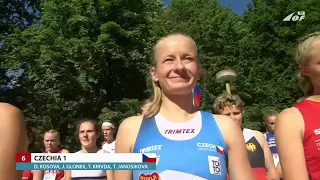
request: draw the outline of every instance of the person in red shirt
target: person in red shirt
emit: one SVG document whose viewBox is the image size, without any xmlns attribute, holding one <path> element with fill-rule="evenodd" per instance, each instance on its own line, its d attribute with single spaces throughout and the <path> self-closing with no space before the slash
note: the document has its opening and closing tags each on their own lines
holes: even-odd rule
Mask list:
<svg viewBox="0 0 320 180">
<path fill-rule="evenodd" d="M 69 151 L 65 149 L 62 149 L 59 147 L 60 143 L 60 133 L 57 131 L 53 129 L 48 131 L 44 134 L 44 143 L 45 149 L 44 153 L 69 153 Z M 43 171 L 34 171 L 34 175 L 36 178 L 36 179 L 51 180 L 63 180 L 64 176 L 64 171 L 60 170 L 47 170 Z"/>
<path fill-rule="evenodd" d="M 315 32 L 317 33 L 310 34 L 301 40 L 297 48 L 296 59 L 299 66 L 299 83 L 307 98 L 299 102 L 293 107 L 284 110 L 278 115 L 276 123 L 275 133 L 275 137 L 281 164 L 283 179 L 294 180 L 320 180 L 320 113 L 319 115 L 320 108 L 320 32 Z"/>
</svg>

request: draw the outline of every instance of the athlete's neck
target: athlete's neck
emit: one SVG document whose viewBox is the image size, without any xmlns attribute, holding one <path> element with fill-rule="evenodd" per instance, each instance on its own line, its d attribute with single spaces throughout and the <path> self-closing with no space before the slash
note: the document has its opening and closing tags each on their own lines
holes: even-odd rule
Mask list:
<svg viewBox="0 0 320 180">
<path fill-rule="evenodd" d="M 319 94 L 315 94 L 309 97 L 308 99 L 312 100 L 313 101 L 320 102 L 320 92 Z"/>
<path fill-rule="evenodd" d="M 58 149 L 53 149 L 49 150 L 46 150 L 47 153 L 56 153 L 60 150 Z"/>
<path fill-rule="evenodd" d="M 82 147 L 81 152 L 88 153 L 95 153 L 99 150 L 97 146 L 92 146 L 94 147 L 87 147 L 89 148 Z"/>
<path fill-rule="evenodd" d="M 162 100 L 162 104 L 160 110 L 160 114 L 170 121 L 178 122 L 182 122 L 187 121 L 193 118 L 193 117 L 197 111 L 197 108 L 194 107 L 193 102 L 193 97 L 192 93 L 189 95 L 179 96 L 173 95 L 175 96 L 170 96 L 163 94 Z"/>
<path fill-rule="evenodd" d="M 109 138 L 111 139 L 105 139 L 105 143 L 108 144 L 112 144 L 110 143 L 114 142 L 114 138 Z"/>
</svg>

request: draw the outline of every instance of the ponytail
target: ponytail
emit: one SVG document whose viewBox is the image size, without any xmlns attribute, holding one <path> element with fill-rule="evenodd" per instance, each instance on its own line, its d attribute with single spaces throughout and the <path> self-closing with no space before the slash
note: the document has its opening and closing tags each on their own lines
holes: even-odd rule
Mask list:
<svg viewBox="0 0 320 180">
<path fill-rule="evenodd" d="M 300 87 L 303 91 L 305 96 L 309 96 L 313 95 L 314 91 L 314 88 L 311 81 L 309 77 L 304 75 L 303 75 L 300 71 L 298 75 L 299 85 Z"/>
<path fill-rule="evenodd" d="M 153 98 L 151 104 L 148 109 L 146 113 L 144 115 L 145 118 L 150 118 L 154 116 L 159 112 L 162 102 L 162 91 L 158 83 L 152 80 L 153 94 Z"/>
</svg>

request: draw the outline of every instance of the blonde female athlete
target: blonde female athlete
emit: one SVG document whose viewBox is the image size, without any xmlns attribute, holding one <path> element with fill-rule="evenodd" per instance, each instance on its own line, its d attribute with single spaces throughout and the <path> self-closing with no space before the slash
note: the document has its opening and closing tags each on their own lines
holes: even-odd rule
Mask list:
<svg viewBox="0 0 320 180">
<path fill-rule="evenodd" d="M 320 110 L 320 31 L 307 36 L 301 40 L 297 48 L 296 58 L 299 68 L 299 83 L 306 96 L 309 96 L 292 107 L 284 110 L 277 116 L 275 131 L 275 138 L 280 159 L 283 179 L 288 180 L 316 180 L 320 179 L 320 116 L 319 112 Z"/>
<path fill-rule="evenodd" d="M 232 180 L 254 180 L 249 162 L 244 140 L 241 130 L 236 123 L 227 116 L 219 115 L 214 115 L 208 112 L 199 111 L 193 105 L 193 95 L 192 90 L 201 76 L 201 70 L 197 55 L 197 48 L 196 44 L 192 38 L 186 35 L 177 33 L 169 35 L 163 38 L 154 46 L 152 63 L 150 73 L 152 77 L 154 92 L 152 102 L 147 111 L 143 116 L 135 116 L 125 119 L 119 127 L 116 144 L 116 153 L 156 153 L 158 157 L 157 160 L 157 170 L 122 171 L 115 171 L 115 180 L 136 180 L 152 178 L 156 180 L 190 179 L 195 180 L 225 180 L 227 170 Z"/>
</svg>

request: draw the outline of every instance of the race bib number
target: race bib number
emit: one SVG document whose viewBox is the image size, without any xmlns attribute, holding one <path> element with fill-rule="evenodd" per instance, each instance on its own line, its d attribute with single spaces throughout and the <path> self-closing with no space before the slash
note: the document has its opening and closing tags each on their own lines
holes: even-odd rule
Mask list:
<svg viewBox="0 0 320 180">
<path fill-rule="evenodd" d="M 217 175 L 221 175 L 221 165 L 219 157 L 212 156 L 208 156 L 209 167 L 210 173 L 210 174 Z"/>
</svg>

